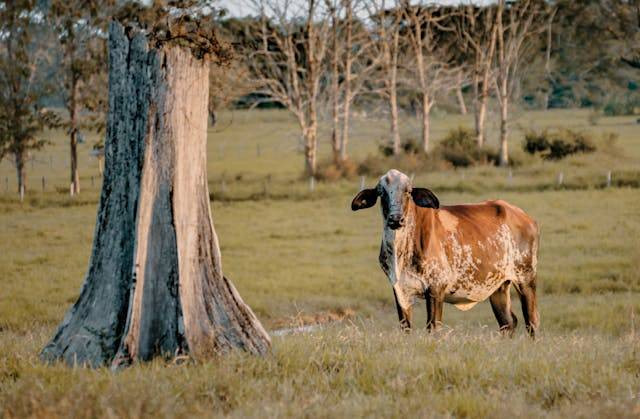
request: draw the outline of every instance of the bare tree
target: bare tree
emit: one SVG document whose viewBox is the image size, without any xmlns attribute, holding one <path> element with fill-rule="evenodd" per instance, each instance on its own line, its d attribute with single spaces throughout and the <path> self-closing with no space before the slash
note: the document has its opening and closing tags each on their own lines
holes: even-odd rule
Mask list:
<svg viewBox="0 0 640 419">
<path fill-rule="evenodd" d="M 401 145 L 398 121 L 398 69 L 400 49 L 400 29 L 401 13 L 398 1 L 374 0 L 367 0 L 365 4 L 371 29 L 371 35 L 373 40 L 370 50 L 370 59 L 376 63 L 376 73 L 370 82 L 373 87 L 373 91 L 385 100 L 389 108 L 390 120 L 390 144 L 394 154 L 399 154 Z"/>
<path fill-rule="evenodd" d="M 483 146 L 485 141 L 485 124 L 489 95 L 489 90 L 492 83 L 492 73 L 497 35 L 497 28 L 495 24 L 496 10 L 494 6 L 480 7 L 469 5 L 462 8 L 462 16 L 456 20 L 458 24 L 457 32 L 463 50 L 467 51 L 466 58 L 471 64 L 475 129 L 477 143 L 479 147 Z"/>
<path fill-rule="evenodd" d="M 257 0 L 254 4 L 260 12 L 261 20 L 258 37 L 259 41 L 255 50 L 247 52 L 250 69 L 255 82 L 261 91 L 280 103 L 296 116 L 304 140 L 305 172 L 313 177 L 316 172 L 318 116 L 318 102 L 320 91 L 320 81 L 323 76 L 322 65 L 326 55 L 329 30 L 329 18 L 319 6 L 317 0 L 306 0 L 302 6 L 287 0 Z"/>
<path fill-rule="evenodd" d="M 532 42 L 532 38 L 542 32 L 548 26 L 547 13 L 547 6 L 543 1 L 533 0 L 522 0 L 517 2 L 505 4 L 505 0 L 500 0 L 497 7 L 496 23 L 497 43 L 497 66 L 496 89 L 500 110 L 500 145 L 499 164 L 505 166 L 509 164 L 508 140 L 509 102 L 518 80 L 521 61 L 537 42 Z"/>
<path fill-rule="evenodd" d="M 407 30 L 402 32 L 403 38 L 408 44 L 412 52 L 405 66 L 411 76 L 412 84 L 416 84 L 421 96 L 422 123 L 422 147 L 424 152 L 428 154 L 430 139 L 430 112 L 435 102 L 437 94 L 454 88 L 461 83 L 459 77 L 462 68 L 454 62 L 457 51 L 456 40 L 455 36 L 449 36 L 455 29 L 450 19 L 453 13 L 453 9 L 440 6 L 434 6 L 410 5 L 409 0 L 402 0 L 402 12 L 403 26 Z"/>
<path fill-rule="evenodd" d="M 340 103 L 341 97 L 340 86 L 340 74 L 339 67 L 341 55 L 340 23 L 338 14 L 340 5 L 334 0 L 324 0 L 330 15 L 331 21 L 331 69 L 330 73 L 331 85 L 330 91 L 332 112 L 332 131 L 331 138 L 332 154 L 334 163 L 338 164 L 341 160 L 340 142 L 341 138 L 340 123 Z"/>
</svg>

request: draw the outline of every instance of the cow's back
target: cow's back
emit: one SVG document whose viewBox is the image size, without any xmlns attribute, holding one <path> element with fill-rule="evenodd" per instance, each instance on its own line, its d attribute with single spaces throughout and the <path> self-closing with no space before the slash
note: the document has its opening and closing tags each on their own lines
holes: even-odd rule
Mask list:
<svg viewBox="0 0 640 419">
<path fill-rule="evenodd" d="M 447 285 L 448 300 L 454 302 L 459 299 L 458 307 L 464 309 L 473 305 L 464 306 L 467 302 L 480 301 L 486 298 L 506 280 L 510 280 L 516 283 L 523 281 L 535 274 L 537 260 L 538 230 L 536 222 L 521 209 L 501 200 L 471 204 L 444 206 L 432 213 L 431 231 L 426 232 L 432 245 L 432 251 L 424 254 L 430 259 L 437 258 L 440 263 L 449 264 L 440 272 L 448 272 Z M 425 210 L 421 216 L 429 217 Z"/>
</svg>

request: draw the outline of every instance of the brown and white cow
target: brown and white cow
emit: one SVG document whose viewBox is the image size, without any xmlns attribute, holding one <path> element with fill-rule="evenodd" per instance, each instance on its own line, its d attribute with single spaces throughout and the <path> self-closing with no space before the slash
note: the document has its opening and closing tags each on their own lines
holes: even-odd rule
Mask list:
<svg viewBox="0 0 640 419">
<path fill-rule="evenodd" d="M 352 201 L 352 211 L 372 207 L 380 196 L 383 219 L 383 233 L 379 261 L 393 288 L 399 319 L 402 327 L 408 330 L 411 326 L 412 307 L 417 297 L 426 299 L 428 329 L 435 329 L 442 321 L 443 303 L 447 301 L 463 311 L 488 298 L 501 330 L 512 334 L 518 321 L 511 310 L 510 285 L 513 284 L 520 297 L 527 330 L 534 337 L 539 324 L 536 295 L 536 268 L 539 233 L 536 222 L 519 208 L 500 200 L 440 207 L 437 197 L 428 189 L 412 187 L 412 181 L 398 170 L 391 170 L 381 177 L 376 188 L 361 190 Z"/>
</svg>

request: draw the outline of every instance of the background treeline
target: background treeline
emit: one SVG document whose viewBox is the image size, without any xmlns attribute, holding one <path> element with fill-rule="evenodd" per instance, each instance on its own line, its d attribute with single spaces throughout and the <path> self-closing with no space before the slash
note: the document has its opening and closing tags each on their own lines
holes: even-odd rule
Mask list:
<svg viewBox="0 0 640 419">
<path fill-rule="evenodd" d="M 318 176 L 319 123 L 329 125 L 333 170 L 349 172 L 354 165 L 349 159 L 350 122 L 354 113 L 388 119 L 388 138 L 379 146 L 383 154 L 395 156 L 408 152 L 428 156 L 434 151 L 430 135 L 432 111 L 474 113 L 474 130 L 451 142 L 473 150 L 478 161 L 509 165 L 509 137 L 514 113 L 521 109 L 591 107 L 595 114 L 617 115 L 637 113 L 640 103 L 638 88 L 640 65 L 640 2 L 623 0 L 547 1 L 530 0 L 500 1 L 483 7 L 472 5 L 448 6 L 403 0 L 247 0 L 247 17 L 227 16 L 223 2 L 192 1 L 193 7 L 206 8 L 217 19 L 217 38 L 231 55 L 232 60 L 212 61 L 209 108 L 213 125 L 220 109 L 282 106 L 291 112 L 299 125 L 306 175 Z M 106 110 L 108 53 L 106 49 L 107 25 L 114 16 L 126 9 L 129 15 L 147 13 L 144 6 L 133 2 L 78 0 L 0 0 L 0 156 L 15 163 L 19 192 L 26 189 L 26 163 L 31 151 L 47 146 L 38 134 L 46 127 L 64 127 L 69 137 L 71 194 L 79 193 L 76 145 L 88 130 L 101 131 Z M 421 137 L 410 141 L 400 137 L 399 113 L 415 115 L 421 125 Z M 496 149 L 488 150 L 485 125 L 489 111 L 501 122 Z M 156 1 L 153 6 L 175 7 L 174 3 Z"/>
</svg>

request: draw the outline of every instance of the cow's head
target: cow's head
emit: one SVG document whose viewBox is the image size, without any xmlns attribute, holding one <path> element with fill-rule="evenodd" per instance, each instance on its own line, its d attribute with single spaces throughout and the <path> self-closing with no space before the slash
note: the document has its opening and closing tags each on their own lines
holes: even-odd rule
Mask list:
<svg viewBox="0 0 640 419">
<path fill-rule="evenodd" d="M 429 189 L 412 187 L 411 180 L 405 174 L 393 169 L 380 178 L 380 181 L 374 189 L 365 189 L 359 192 L 354 198 L 351 205 L 353 211 L 372 207 L 376 202 L 379 195 L 381 198 L 382 214 L 386 224 L 390 228 L 394 230 L 403 226 L 411 200 L 417 205 L 421 207 L 432 208 L 439 208 L 439 202 L 436 196 Z"/>
</svg>

